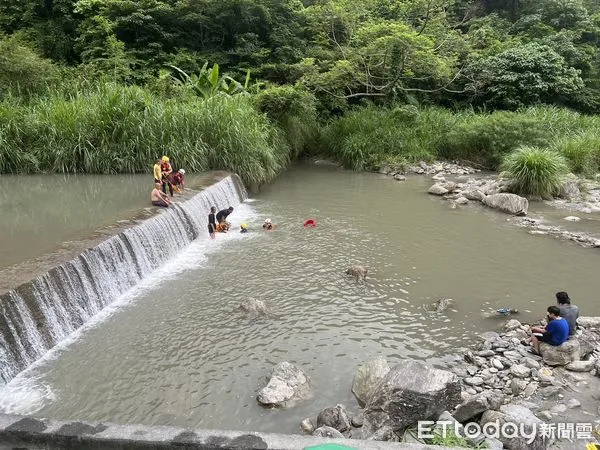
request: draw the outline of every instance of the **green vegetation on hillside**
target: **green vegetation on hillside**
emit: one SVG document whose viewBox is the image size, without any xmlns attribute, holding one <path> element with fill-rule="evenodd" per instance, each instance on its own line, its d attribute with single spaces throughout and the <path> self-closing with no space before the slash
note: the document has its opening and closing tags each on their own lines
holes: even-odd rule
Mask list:
<svg viewBox="0 0 600 450">
<path fill-rule="evenodd" d="M 591 176 L 600 170 L 600 20 L 600 3 L 589 0 L 191 0 L 7 0 L 0 5 L 0 172 L 62 171 L 107 173 L 149 171 L 153 159 L 166 151 L 189 170 L 216 168 L 236 170 L 252 185 L 269 181 L 292 160 L 304 152 L 319 152 L 336 158 L 352 169 L 373 169 L 383 163 L 396 164 L 434 158 L 460 159 L 497 170 L 508 155 L 520 147 L 535 147 L 563 155 L 572 171 Z"/>
</svg>

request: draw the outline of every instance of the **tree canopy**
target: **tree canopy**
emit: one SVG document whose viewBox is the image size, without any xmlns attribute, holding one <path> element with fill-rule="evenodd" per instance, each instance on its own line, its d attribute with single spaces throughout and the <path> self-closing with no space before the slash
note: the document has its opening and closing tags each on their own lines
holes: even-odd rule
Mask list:
<svg viewBox="0 0 600 450">
<path fill-rule="evenodd" d="M 320 112 L 327 114 L 343 112 L 351 105 L 366 102 L 389 104 L 397 101 L 449 105 L 472 105 L 490 108 L 510 109 L 543 103 L 567 106 L 589 112 L 600 112 L 600 4 L 588 0 L 171 0 L 7 0 L 0 5 L 0 34 L 6 53 L 0 63 L 10 66 L 10 75 L 2 78 L 3 90 L 17 83 L 29 87 L 54 80 L 61 66 L 72 68 L 82 78 L 105 77 L 131 84 L 155 83 L 166 70 L 176 75 L 173 66 L 192 77 L 208 66 L 219 65 L 222 75 L 238 81 L 250 70 L 253 80 L 279 85 L 301 85 L 316 95 Z"/>
</svg>

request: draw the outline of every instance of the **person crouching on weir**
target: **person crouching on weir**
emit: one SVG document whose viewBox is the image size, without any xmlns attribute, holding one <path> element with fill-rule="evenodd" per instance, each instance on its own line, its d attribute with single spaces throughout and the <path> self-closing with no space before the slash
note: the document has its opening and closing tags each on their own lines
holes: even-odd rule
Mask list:
<svg viewBox="0 0 600 450">
<path fill-rule="evenodd" d="M 151 201 L 154 206 L 164 207 L 168 207 L 173 203 L 166 194 L 161 191 L 161 183 L 156 182 L 151 194 Z"/>
<path fill-rule="evenodd" d="M 179 169 L 178 171 L 171 176 L 171 181 L 173 188 L 174 188 L 180 192 L 184 189 L 185 185 L 184 178 L 185 174 L 185 170 L 183 169 Z"/>
<path fill-rule="evenodd" d="M 233 212 L 234 208 L 230 206 L 226 209 L 224 209 L 218 212 L 216 215 L 217 222 L 220 224 L 224 223 L 229 215 Z"/>
</svg>

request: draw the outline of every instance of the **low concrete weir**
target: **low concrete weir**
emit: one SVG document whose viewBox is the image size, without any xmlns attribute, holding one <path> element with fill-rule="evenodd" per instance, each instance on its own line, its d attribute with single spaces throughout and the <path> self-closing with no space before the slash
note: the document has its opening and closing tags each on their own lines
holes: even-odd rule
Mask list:
<svg viewBox="0 0 600 450">
<path fill-rule="evenodd" d="M 444 450 L 448 447 L 414 444 L 407 444 L 388 442 L 321 438 L 298 435 L 212 430 L 188 430 L 174 427 L 131 425 L 118 425 L 106 423 L 94 423 L 74 421 L 68 422 L 0 414 L 0 450 L 17 448 L 23 450 L 53 450 L 126 449 L 130 450 L 195 449 L 266 449 L 299 450 L 309 448 L 316 445 L 331 444 L 343 445 L 351 449 L 372 450 L 404 449 L 409 450 Z"/>
<path fill-rule="evenodd" d="M 211 206 L 222 208 L 242 202 L 248 195 L 238 175 L 229 175 L 191 198 L 111 237 L 82 253 L 77 257 L 0 296 L 0 385 L 7 383 L 106 307 L 112 303 L 169 260 L 199 236 L 207 233 L 207 214 Z"/>
</svg>

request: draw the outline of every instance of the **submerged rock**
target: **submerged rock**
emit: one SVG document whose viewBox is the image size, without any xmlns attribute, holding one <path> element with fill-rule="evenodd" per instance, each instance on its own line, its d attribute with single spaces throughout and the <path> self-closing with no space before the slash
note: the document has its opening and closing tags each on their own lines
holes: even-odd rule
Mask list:
<svg viewBox="0 0 600 450">
<path fill-rule="evenodd" d="M 368 268 L 364 266 L 358 265 L 347 267 L 346 274 L 354 276 L 357 280 L 365 280 L 368 272 Z"/>
<path fill-rule="evenodd" d="M 359 367 L 355 373 L 352 385 L 352 391 L 360 405 L 364 406 L 367 404 L 380 381 L 384 378 L 390 370 L 390 368 L 385 358 L 380 356 L 372 360 L 368 361 Z"/>
<path fill-rule="evenodd" d="M 262 300 L 257 299 L 253 298 L 248 298 L 239 304 L 239 309 L 249 314 L 262 315 L 268 315 L 269 311 L 268 305 Z"/>
<path fill-rule="evenodd" d="M 453 303 L 453 299 L 447 298 L 442 298 L 428 305 L 427 309 L 433 312 L 440 313 L 446 311 L 451 304 Z"/>
<path fill-rule="evenodd" d="M 515 194 L 503 193 L 487 195 L 482 201 L 483 204 L 489 207 L 514 215 L 527 215 L 528 207 L 528 200 Z"/>
<path fill-rule="evenodd" d="M 385 427 L 389 427 L 397 434 L 401 435 L 407 427 L 414 425 L 420 420 L 435 420 L 444 410 L 453 410 L 461 401 L 461 389 L 459 381 L 456 375 L 448 371 L 435 369 L 421 362 L 409 360 L 394 367 L 390 371 L 377 386 L 371 398 L 364 411 L 363 435 L 367 438 L 373 436 Z"/>
<path fill-rule="evenodd" d="M 309 379 L 303 371 L 294 365 L 288 362 L 281 362 L 273 370 L 267 386 L 262 389 L 257 396 L 258 402 L 264 405 L 279 407 L 286 406 L 293 401 L 302 399 L 306 397 L 310 391 L 310 383 Z"/>
</svg>

